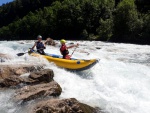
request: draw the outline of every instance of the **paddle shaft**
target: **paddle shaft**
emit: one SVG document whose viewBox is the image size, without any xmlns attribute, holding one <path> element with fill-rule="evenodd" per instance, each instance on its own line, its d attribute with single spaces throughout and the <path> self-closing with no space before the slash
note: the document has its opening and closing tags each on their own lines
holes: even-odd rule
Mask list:
<svg viewBox="0 0 150 113">
<path fill-rule="evenodd" d="M 29 52 L 24 52 L 26 53 L 19 53 L 17 54 L 18 56 L 22 56 L 27 53 Z M 36 50 L 40 50 L 42 49 L 38 49 Z"/>
<path fill-rule="evenodd" d="M 71 56 L 72 58 L 72 56 L 76 50 L 78 48 L 76 47 L 72 53 Z"/>
</svg>

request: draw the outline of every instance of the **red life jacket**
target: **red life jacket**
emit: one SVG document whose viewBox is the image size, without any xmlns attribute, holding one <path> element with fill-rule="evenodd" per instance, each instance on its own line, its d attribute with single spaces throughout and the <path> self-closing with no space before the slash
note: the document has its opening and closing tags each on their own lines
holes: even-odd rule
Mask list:
<svg viewBox="0 0 150 113">
<path fill-rule="evenodd" d="M 60 49 L 61 52 L 68 50 L 67 49 L 66 45 L 62 45 Z"/>
<path fill-rule="evenodd" d="M 65 44 L 61 46 L 60 51 L 63 56 L 64 59 L 70 59 L 69 54 L 68 56 L 69 52 Z"/>
</svg>

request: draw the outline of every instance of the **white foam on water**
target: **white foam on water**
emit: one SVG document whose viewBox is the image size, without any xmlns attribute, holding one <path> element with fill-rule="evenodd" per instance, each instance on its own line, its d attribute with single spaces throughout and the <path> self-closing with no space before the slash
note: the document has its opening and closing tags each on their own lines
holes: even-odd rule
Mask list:
<svg viewBox="0 0 150 113">
<path fill-rule="evenodd" d="M 5 53 L 11 55 L 13 59 L 3 63 L 14 64 L 24 63 L 23 64 L 39 63 L 39 64 L 43 63 L 47 64 L 45 68 L 49 68 L 54 70 L 55 75 L 54 79 L 61 85 L 63 91 L 60 98 L 75 98 L 84 103 L 101 108 L 105 111 L 109 113 L 149 113 L 150 111 L 150 63 L 150 56 L 149 49 L 150 51 L 150 46 L 146 45 L 121 44 L 114 43 L 94 42 L 79 41 L 75 42 L 80 44 L 79 48 L 74 52 L 73 57 L 81 59 L 81 58 L 86 59 L 97 58 L 101 61 L 91 69 L 80 73 L 76 72 L 70 72 L 63 69 L 57 67 L 53 64 L 41 59 L 32 57 L 27 54 L 21 57 L 17 57 L 16 54 L 20 52 L 24 52 L 28 50 L 33 45 L 34 41 L 25 42 L 27 41 L 21 41 L 26 44 L 21 44 L 18 42 L 0 42 L 1 53 Z M 52 54 L 60 54 L 59 49 L 59 45 L 55 47 L 48 46 L 45 51 Z M 7 95 L 0 95 L 1 102 L 4 101 L 2 97 L 8 97 L 12 95 L 2 92 Z M 74 49 L 70 49 L 70 54 L 71 54 Z M 13 113 L 14 111 L 10 108 L 10 112 Z M 72 41 L 68 41 L 69 44 Z M 99 47 L 101 49 L 95 49 Z M 10 103 L 5 103 L 6 105 Z"/>
<path fill-rule="evenodd" d="M 0 93 L 0 113 L 14 113 L 16 108 L 13 102 L 12 101 L 11 96 L 13 95 L 14 91 L 15 90 L 1 90 Z"/>
</svg>

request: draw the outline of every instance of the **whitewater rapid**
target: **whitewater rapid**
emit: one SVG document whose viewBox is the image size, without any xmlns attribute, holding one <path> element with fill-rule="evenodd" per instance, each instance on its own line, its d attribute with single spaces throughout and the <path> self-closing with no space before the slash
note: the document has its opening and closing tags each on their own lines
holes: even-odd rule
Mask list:
<svg viewBox="0 0 150 113">
<path fill-rule="evenodd" d="M 32 57 L 27 54 L 21 57 L 17 57 L 16 54 L 22 52 L 26 52 L 30 48 L 31 48 L 35 41 L 16 41 L 18 42 L 10 41 L 4 41 L 0 43 L 0 53 L 9 54 L 14 59 L 1 63 L 1 65 L 8 64 L 32 64 L 30 63 L 39 64 L 43 63 L 46 65 L 45 68 L 49 68 L 54 70 L 55 75 L 54 79 L 59 83 L 63 91 L 60 98 L 75 98 L 82 102 L 95 107 L 99 107 L 103 109 L 107 113 L 150 113 L 150 54 L 149 49 L 150 51 L 150 46 L 146 45 L 122 44 L 112 43 L 108 43 L 97 41 L 89 42 L 91 41 L 78 41 L 73 43 L 79 43 L 80 45 L 75 52 L 73 56 L 75 58 L 79 58 L 90 59 L 95 58 L 100 59 L 99 63 L 95 65 L 92 69 L 82 72 L 70 72 L 63 69 L 57 67 L 52 63 L 48 63 L 46 60 Z M 11 90 L 9 91 L 0 91 L 0 108 L 2 111 L 2 113 L 25 113 L 24 109 L 18 105 L 16 106 L 11 99 L 11 95 L 15 91 Z M 60 54 L 59 49 L 60 44 L 55 47 L 47 46 L 45 52 L 53 54 Z M 68 45 L 73 42 L 68 40 Z M 71 49 L 70 52 L 71 53 L 74 49 Z"/>
</svg>

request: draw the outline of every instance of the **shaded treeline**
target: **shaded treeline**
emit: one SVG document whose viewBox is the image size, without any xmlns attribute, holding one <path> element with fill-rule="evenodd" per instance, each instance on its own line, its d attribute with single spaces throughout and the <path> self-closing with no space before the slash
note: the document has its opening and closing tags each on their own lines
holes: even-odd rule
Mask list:
<svg viewBox="0 0 150 113">
<path fill-rule="evenodd" d="M 0 7 L 0 39 L 5 40 L 34 39 L 39 33 L 45 37 L 49 36 L 55 39 L 63 38 L 72 40 L 76 39 L 77 40 L 100 40 L 105 41 L 126 42 L 131 43 L 150 44 L 150 1 L 148 0 L 116 0 L 16 0 Z"/>
</svg>

